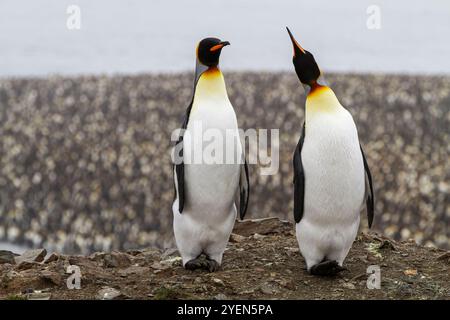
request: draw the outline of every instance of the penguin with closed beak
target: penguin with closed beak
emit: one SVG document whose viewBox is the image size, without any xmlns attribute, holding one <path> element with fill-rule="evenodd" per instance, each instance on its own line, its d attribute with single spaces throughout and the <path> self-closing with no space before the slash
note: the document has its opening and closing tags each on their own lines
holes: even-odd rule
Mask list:
<svg viewBox="0 0 450 320">
<path fill-rule="evenodd" d="M 172 208 L 175 240 L 185 268 L 190 270 L 205 269 L 211 272 L 216 271 L 221 265 L 222 257 L 234 225 L 239 210 L 240 219 L 244 218 L 247 209 L 250 189 L 248 168 L 239 136 L 236 114 L 229 100 L 223 75 L 219 67 L 219 59 L 222 49 L 231 43 L 215 38 L 205 38 L 199 42 L 196 52 L 196 69 L 192 100 L 187 109 L 181 132 L 174 150 L 174 170 L 175 198 Z M 221 134 L 223 138 L 224 161 L 205 161 L 203 157 L 207 147 L 201 136 L 208 135 L 207 131 Z"/>
<path fill-rule="evenodd" d="M 345 269 L 343 263 L 356 237 L 360 223 L 360 212 L 366 203 L 369 228 L 372 224 L 374 216 L 374 196 L 371 173 L 358 137 L 356 125 L 351 115 L 341 104 L 332 89 L 320 80 L 321 72 L 312 54 L 301 47 L 287 27 L 294 49 L 293 62 L 297 76 L 307 91 L 305 111 L 305 119 L 300 139 L 294 152 L 293 160 L 294 174 L 294 217 L 296 224 L 296 235 L 301 253 L 306 262 L 308 272 L 314 275 L 325 276 L 332 276 Z"/>
</svg>

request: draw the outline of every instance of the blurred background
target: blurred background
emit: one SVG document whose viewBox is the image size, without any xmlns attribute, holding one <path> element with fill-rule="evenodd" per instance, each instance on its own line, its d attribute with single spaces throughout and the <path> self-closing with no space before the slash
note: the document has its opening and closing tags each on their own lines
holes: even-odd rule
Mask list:
<svg viewBox="0 0 450 320">
<path fill-rule="evenodd" d="M 353 113 L 374 178 L 377 199 L 374 230 L 397 239 L 413 239 L 426 245 L 450 248 L 450 45 L 450 2 L 442 0 L 414 3 L 407 1 L 294 1 L 240 0 L 190 1 L 160 0 L 150 1 L 98 0 L 94 1 L 2 0 L 0 4 L 0 248 L 22 251 L 26 248 L 42 247 L 67 253 L 87 253 L 97 250 L 127 249 L 149 246 L 169 247 L 173 245 L 171 209 L 173 190 L 170 156 L 170 133 L 180 125 L 191 96 L 196 44 L 203 37 L 215 36 L 233 44 L 223 51 L 221 61 L 230 97 L 242 128 L 280 129 L 280 171 L 274 176 L 261 176 L 256 165 L 251 167 L 252 194 L 248 216 L 253 217 L 277 216 L 292 221 L 292 179 L 291 156 L 299 137 L 303 116 L 304 92 L 292 68 L 292 48 L 284 26 L 289 26 L 303 47 L 312 52 L 343 105 Z"/>
</svg>

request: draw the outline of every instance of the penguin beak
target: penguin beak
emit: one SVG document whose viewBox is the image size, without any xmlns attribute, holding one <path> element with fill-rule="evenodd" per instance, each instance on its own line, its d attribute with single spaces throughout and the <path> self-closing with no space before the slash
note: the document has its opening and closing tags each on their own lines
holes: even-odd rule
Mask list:
<svg viewBox="0 0 450 320">
<path fill-rule="evenodd" d="M 226 41 L 223 41 L 218 44 L 210 48 L 211 53 L 212 52 L 216 52 L 215 51 L 219 50 L 228 45 L 230 45 L 230 42 Z"/>
<path fill-rule="evenodd" d="M 299 54 L 305 54 L 305 50 L 301 47 L 292 34 L 288 27 L 286 27 L 288 33 L 292 42 L 294 51 L 294 56 L 297 56 Z"/>
</svg>

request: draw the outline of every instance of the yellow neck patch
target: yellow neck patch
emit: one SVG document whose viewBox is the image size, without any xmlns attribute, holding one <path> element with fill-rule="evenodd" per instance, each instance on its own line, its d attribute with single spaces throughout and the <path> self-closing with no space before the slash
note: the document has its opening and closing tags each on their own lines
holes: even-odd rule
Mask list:
<svg viewBox="0 0 450 320">
<path fill-rule="evenodd" d="M 209 69 L 202 74 L 198 80 L 195 92 L 195 98 L 212 97 L 212 96 L 223 95 L 227 96 L 227 92 L 223 75 L 220 70 L 216 67 Z"/>
<path fill-rule="evenodd" d="M 332 89 L 326 86 L 316 85 L 312 89 L 308 95 L 306 101 L 306 113 L 327 112 L 333 112 L 337 111 L 341 107 L 342 107 Z"/>
</svg>

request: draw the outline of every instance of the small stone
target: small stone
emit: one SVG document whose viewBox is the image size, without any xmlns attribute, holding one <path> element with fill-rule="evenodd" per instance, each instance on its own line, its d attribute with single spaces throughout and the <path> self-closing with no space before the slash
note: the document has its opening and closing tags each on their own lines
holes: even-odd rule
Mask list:
<svg viewBox="0 0 450 320">
<path fill-rule="evenodd" d="M 104 264 L 105 267 L 110 268 L 116 268 L 121 267 L 119 268 L 128 267 L 131 263 L 131 261 L 127 254 L 118 252 L 114 252 L 106 254 L 105 254 L 103 258 Z"/>
<path fill-rule="evenodd" d="M 442 261 L 448 260 L 446 261 L 450 262 L 450 251 L 448 252 L 446 252 L 442 254 L 437 257 L 437 260 Z"/>
<path fill-rule="evenodd" d="M 292 254 L 299 253 L 299 248 L 289 247 L 287 247 L 285 248 L 288 253 Z"/>
<path fill-rule="evenodd" d="M 225 294 L 221 293 L 218 294 L 212 298 L 215 300 L 229 300 L 229 299 Z"/>
<path fill-rule="evenodd" d="M 162 260 L 174 255 L 178 254 L 178 250 L 175 248 L 170 248 L 163 251 L 165 252 L 161 254 L 161 258 Z"/>
<path fill-rule="evenodd" d="M 4 264 L 6 263 L 11 264 L 15 264 L 15 255 L 13 252 L 4 250 L 0 250 L 0 264 Z"/>
<path fill-rule="evenodd" d="M 50 300 L 51 296 L 51 293 L 43 292 L 39 291 L 35 291 L 31 293 L 28 293 L 27 296 L 27 300 Z"/>
<path fill-rule="evenodd" d="M 278 283 L 278 284 L 286 288 L 287 289 L 291 290 L 295 290 L 295 285 L 292 280 L 279 279 L 274 281 Z"/>
<path fill-rule="evenodd" d="M 265 238 L 266 236 L 256 233 L 251 237 L 256 240 L 261 240 Z"/>
<path fill-rule="evenodd" d="M 246 240 L 246 236 L 245 238 L 244 236 L 232 233 L 230 236 L 230 242 L 236 243 L 240 243 L 245 241 Z"/>
<path fill-rule="evenodd" d="M 241 291 L 237 294 L 243 295 L 246 295 L 255 293 L 255 290 L 253 289 L 249 289 L 247 290 Z"/>
<path fill-rule="evenodd" d="M 16 267 L 17 270 L 27 270 L 40 265 L 39 263 L 31 261 L 21 261 Z"/>
<path fill-rule="evenodd" d="M 349 282 L 344 282 L 342 285 L 343 287 L 347 289 L 354 290 L 356 289 L 355 285 Z"/>
<path fill-rule="evenodd" d="M 379 245 L 379 249 L 389 249 L 395 251 L 396 251 L 396 249 L 394 245 L 391 241 L 387 240 L 383 240 L 383 242 Z"/>
<path fill-rule="evenodd" d="M 275 293 L 277 291 L 267 283 L 265 283 L 260 286 L 260 291 L 264 294 L 271 295 Z"/>
<path fill-rule="evenodd" d="M 197 277 L 194 279 L 194 283 L 199 284 L 205 282 L 201 279 L 203 278 Z"/>
<path fill-rule="evenodd" d="M 132 250 L 127 250 L 126 253 L 132 256 L 136 256 L 140 255 L 143 251 L 144 250 L 134 249 L 130 249 Z"/>
<path fill-rule="evenodd" d="M 224 281 L 218 278 L 212 278 L 212 281 L 216 284 L 221 286 L 225 286 L 224 282 L 222 282 Z"/>
<path fill-rule="evenodd" d="M 403 273 L 408 276 L 416 276 L 418 273 L 419 272 L 415 269 L 407 269 L 406 271 L 405 269 Z"/>
<path fill-rule="evenodd" d="M 148 248 L 143 250 L 142 250 L 141 254 L 146 257 L 153 257 L 160 256 L 160 251 L 158 249 L 152 248 Z"/>
<path fill-rule="evenodd" d="M 57 253 L 53 253 L 43 262 L 46 264 L 56 261 L 59 259 L 59 255 Z"/>
<path fill-rule="evenodd" d="M 126 277 L 133 274 L 144 274 L 148 272 L 149 271 L 148 268 L 144 267 L 136 266 L 131 266 L 127 268 L 122 270 L 119 270 L 118 273 L 121 277 Z"/>
<path fill-rule="evenodd" d="M 43 270 L 41 274 L 41 278 L 50 282 L 56 285 L 60 285 L 62 282 L 62 277 L 58 273 L 47 270 Z"/>
<path fill-rule="evenodd" d="M 159 262 L 154 262 L 150 267 L 156 270 L 164 270 L 169 268 L 169 266 L 165 265 L 163 265 Z"/>
<path fill-rule="evenodd" d="M 160 262 L 161 265 L 169 267 L 172 267 L 178 264 L 181 265 L 182 258 L 180 257 L 176 257 L 168 259 L 167 259 Z"/>
<path fill-rule="evenodd" d="M 23 253 L 22 255 L 15 257 L 15 260 L 16 264 L 20 264 L 20 263 L 25 261 L 30 262 L 42 262 L 46 256 L 47 252 L 45 249 L 36 249 L 34 250 L 29 250 Z"/>
<path fill-rule="evenodd" d="M 113 288 L 109 287 L 103 287 L 102 289 L 98 291 L 97 295 L 97 299 L 102 300 L 113 300 L 118 298 L 122 296 L 121 292 Z"/>
<path fill-rule="evenodd" d="M 17 277 L 21 277 L 22 275 L 18 272 L 14 270 L 10 270 L 3 274 L 2 273 L 0 279 L 0 283 L 4 281 L 5 283 L 14 279 Z"/>
</svg>

